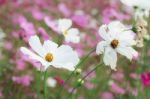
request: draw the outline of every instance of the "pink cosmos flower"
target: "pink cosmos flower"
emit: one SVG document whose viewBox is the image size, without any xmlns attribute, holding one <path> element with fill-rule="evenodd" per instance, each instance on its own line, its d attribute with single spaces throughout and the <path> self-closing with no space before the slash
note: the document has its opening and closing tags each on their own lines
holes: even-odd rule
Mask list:
<svg viewBox="0 0 150 99">
<path fill-rule="evenodd" d="M 125 14 L 122 13 L 117 11 L 116 9 L 112 8 L 107 8 L 103 10 L 102 19 L 103 23 L 107 24 L 111 22 L 113 20 L 129 20 L 130 19 L 129 15 Z"/>
<path fill-rule="evenodd" d="M 25 75 L 20 77 L 18 76 L 13 76 L 12 79 L 15 83 L 20 84 L 24 86 L 30 86 L 31 82 L 33 81 L 33 77 L 29 75 Z"/>
<path fill-rule="evenodd" d="M 150 86 L 150 72 L 146 72 L 148 73 L 142 73 L 141 75 L 141 79 L 144 86 Z"/>
<path fill-rule="evenodd" d="M 58 6 L 58 8 L 62 14 L 66 17 L 69 17 L 71 15 L 71 11 L 69 9 L 64 3 L 60 3 Z"/>
<path fill-rule="evenodd" d="M 84 27 L 88 25 L 89 23 L 89 17 L 83 13 L 84 14 L 76 14 L 72 16 L 72 19 L 74 23 L 81 27 Z"/>
<path fill-rule="evenodd" d="M 117 84 L 116 83 L 112 83 L 111 85 L 111 89 L 114 93 L 119 94 L 125 94 L 125 89 L 124 89 Z"/>
<path fill-rule="evenodd" d="M 11 50 L 13 46 L 12 43 L 7 41 L 6 43 L 5 41 L 4 47 L 5 49 L 10 50 Z"/>
<path fill-rule="evenodd" d="M 54 19 L 53 21 L 50 17 L 46 16 L 44 19 L 45 24 L 55 32 L 57 33 L 61 32 L 58 30 L 58 24 Z"/>
<path fill-rule="evenodd" d="M 23 59 L 18 59 L 16 62 L 16 70 L 24 70 L 26 66 L 25 61 L 21 60 Z"/>
<path fill-rule="evenodd" d="M 38 32 L 42 37 L 43 38 L 45 39 L 43 40 L 51 40 L 51 38 L 44 28 L 43 27 L 39 27 L 37 31 L 38 31 Z"/>
<path fill-rule="evenodd" d="M 44 13 L 43 14 L 40 10 L 36 9 L 32 9 L 31 12 L 33 17 L 37 20 L 42 20 L 44 17 L 45 16 Z"/>
<path fill-rule="evenodd" d="M 110 92 L 102 92 L 104 93 L 100 94 L 101 99 L 114 99 L 114 97 L 112 93 Z"/>
</svg>

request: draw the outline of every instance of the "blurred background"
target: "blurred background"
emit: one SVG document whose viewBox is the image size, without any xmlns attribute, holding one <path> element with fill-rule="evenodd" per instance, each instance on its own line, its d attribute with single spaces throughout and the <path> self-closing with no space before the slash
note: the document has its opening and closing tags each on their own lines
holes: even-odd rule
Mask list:
<svg viewBox="0 0 150 99">
<path fill-rule="evenodd" d="M 124 5 L 118 0 L 0 0 L 0 29 L 1 27 L 0 36 L 0 91 L 0 99 L 43 99 L 43 84 L 44 86 L 43 78 L 38 70 L 41 64 L 29 59 L 20 52 L 20 47 L 25 46 L 29 47 L 28 42 L 29 37 L 33 35 L 37 35 L 40 37 L 41 41 L 49 39 L 59 43 L 60 44 L 64 43 L 69 45 L 75 49 L 80 57 L 82 59 L 101 39 L 98 33 L 99 26 L 103 24 L 107 24 L 113 20 L 119 20 L 129 26 L 133 26 L 133 8 L 128 7 Z M 114 71 L 109 68 L 110 67 L 104 66 L 98 69 L 94 72 L 89 75 L 82 86 L 75 91 L 70 99 L 150 99 L 150 60 L 150 41 L 146 40 L 145 39 L 143 48 L 136 48 L 139 53 L 139 57 L 136 57 L 133 61 L 129 61 L 124 58 L 125 57 L 119 56 L 117 71 Z M 71 73 L 70 71 L 50 67 L 48 70 L 47 85 L 47 93 L 48 99 L 55 99 L 59 91 L 65 80 Z M 79 44 L 68 43 L 62 40 L 60 42 L 60 37 L 58 31 L 56 27 L 56 21 L 61 18 L 70 18 L 73 22 L 73 27 L 79 28 L 80 32 L 81 40 Z M 78 79 L 85 75 L 89 71 L 100 61 L 100 57 L 93 53 L 80 67 L 82 71 L 79 75 L 75 73 L 65 86 L 60 98 L 61 99 L 66 99 L 66 97 L 69 93 Z"/>
</svg>

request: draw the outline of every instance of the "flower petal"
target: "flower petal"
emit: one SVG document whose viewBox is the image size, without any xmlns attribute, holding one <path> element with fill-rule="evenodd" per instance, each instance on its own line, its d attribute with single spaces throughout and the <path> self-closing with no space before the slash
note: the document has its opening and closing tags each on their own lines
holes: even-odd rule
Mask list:
<svg viewBox="0 0 150 99">
<path fill-rule="evenodd" d="M 109 34 L 111 38 L 117 38 L 118 36 L 119 34 L 120 36 L 120 32 L 121 34 L 124 29 L 125 31 L 125 26 L 119 21 L 112 21 L 112 22 L 108 24 Z"/>
<path fill-rule="evenodd" d="M 107 47 L 108 46 L 108 42 L 106 41 L 102 41 L 98 43 L 96 49 L 96 54 L 98 54 L 98 55 L 103 53 L 106 46 Z"/>
<path fill-rule="evenodd" d="M 64 45 L 61 46 L 56 50 L 53 63 L 52 63 L 54 67 L 59 68 L 64 68 L 72 71 L 73 69 L 74 71 L 75 66 L 78 64 L 79 60 L 77 53 L 74 51 L 73 50 L 70 46 Z"/>
<path fill-rule="evenodd" d="M 40 62 L 43 66 L 48 67 L 49 65 L 49 63 L 47 62 L 41 57 L 37 55 L 28 49 L 24 47 L 22 47 L 20 48 L 21 52 L 22 52 L 26 55 L 28 55 L 28 57 L 32 59 Z"/>
<path fill-rule="evenodd" d="M 79 30 L 75 28 L 70 28 L 72 29 L 69 29 L 67 33 L 69 34 L 65 35 L 65 38 L 66 42 L 79 43 L 80 41 Z"/>
<path fill-rule="evenodd" d="M 115 50 L 110 47 L 107 47 L 105 51 L 103 60 L 105 64 L 106 65 L 112 66 L 111 67 L 111 69 L 116 70 L 117 58 L 117 54 Z"/>
<path fill-rule="evenodd" d="M 107 25 L 102 25 L 99 29 L 99 34 L 104 40 L 108 40 L 109 39 L 108 30 L 106 29 L 108 29 Z"/>
<path fill-rule="evenodd" d="M 59 28 L 61 32 L 63 32 L 67 30 L 71 27 L 72 23 L 72 20 L 68 19 L 59 19 L 58 22 L 58 28 Z"/>
<path fill-rule="evenodd" d="M 45 56 L 45 50 L 44 50 L 42 45 L 38 36 L 34 35 L 36 36 L 31 36 L 29 40 L 29 44 L 33 50 L 37 53 L 38 53 L 42 58 L 44 54 Z"/>
<path fill-rule="evenodd" d="M 122 55 L 126 56 L 129 60 L 132 60 L 133 57 L 138 55 L 137 51 L 136 51 L 131 47 L 118 47 L 117 50 L 117 52 L 121 54 Z"/>
<path fill-rule="evenodd" d="M 72 28 L 68 30 L 68 35 L 71 35 L 69 34 L 74 35 L 78 35 L 79 34 L 79 30 L 76 28 Z"/>
<path fill-rule="evenodd" d="M 58 44 L 56 44 L 56 43 L 49 40 L 45 40 L 47 41 L 44 41 L 43 47 L 44 47 L 47 53 L 50 52 L 52 52 L 56 50 L 58 46 Z"/>
</svg>

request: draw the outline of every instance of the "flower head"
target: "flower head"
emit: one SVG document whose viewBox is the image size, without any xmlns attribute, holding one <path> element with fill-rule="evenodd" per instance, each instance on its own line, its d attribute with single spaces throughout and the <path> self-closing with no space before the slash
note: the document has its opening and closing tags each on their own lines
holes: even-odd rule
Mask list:
<svg viewBox="0 0 150 99">
<path fill-rule="evenodd" d="M 38 54 L 36 54 L 34 53 L 28 49 L 24 47 L 21 47 L 21 51 L 25 54 L 29 56 L 30 58 L 35 60 L 39 62 L 44 66 L 44 70 L 48 68 L 49 66 L 53 66 L 57 68 L 64 68 L 70 70 L 74 70 L 75 67 L 79 61 L 79 59 L 77 53 L 74 51 L 73 50 L 70 46 L 66 45 L 61 45 L 59 48 L 57 44 L 49 40 L 44 41 L 44 44 L 42 45 L 39 38 L 36 36 L 32 36 L 29 40 L 29 44 L 33 50 L 34 51 Z"/>
<path fill-rule="evenodd" d="M 60 31 L 65 37 L 65 41 L 68 42 L 79 43 L 80 39 L 79 34 L 79 30 L 76 28 L 71 28 L 72 24 L 72 20 L 68 19 L 62 19 L 58 20 L 58 27 Z"/>
<path fill-rule="evenodd" d="M 121 2 L 128 6 L 137 7 L 141 9 L 150 10 L 150 4 L 149 0 L 120 0 Z"/>
<path fill-rule="evenodd" d="M 118 21 L 114 21 L 112 22 L 107 25 L 102 25 L 99 29 L 99 33 L 103 40 L 104 41 L 99 42 L 97 45 L 96 52 L 97 54 L 101 54 L 104 53 L 103 62 L 104 60 L 105 65 L 110 65 L 112 69 L 116 70 L 117 56 L 117 52 L 121 54 L 122 55 L 126 56 L 127 58 L 131 60 L 133 57 L 133 56 L 137 55 L 137 53 L 131 46 L 135 44 L 134 37 L 132 33 L 132 31 L 128 30 L 123 24 Z"/>
<path fill-rule="evenodd" d="M 136 24 L 135 30 L 137 30 L 135 32 L 137 33 L 136 40 L 136 46 L 139 47 L 143 47 L 144 45 L 144 39 L 149 40 L 150 40 L 150 35 L 149 35 L 147 30 L 148 24 L 149 23 L 145 22 L 147 21 L 142 18 L 139 18 L 139 19 Z"/>
</svg>

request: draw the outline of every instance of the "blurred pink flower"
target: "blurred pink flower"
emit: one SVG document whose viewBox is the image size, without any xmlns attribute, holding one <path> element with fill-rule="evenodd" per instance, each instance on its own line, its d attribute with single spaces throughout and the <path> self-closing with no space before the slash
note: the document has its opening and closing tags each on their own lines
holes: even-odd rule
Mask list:
<svg viewBox="0 0 150 99">
<path fill-rule="evenodd" d="M 50 17 L 46 16 L 44 19 L 45 24 L 54 31 L 54 32 L 59 33 L 58 28 L 58 23 L 56 21 L 51 19 Z"/>
<path fill-rule="evenodd" d="M 112 78 L 115 80 L 122 82 L 124 79 L 124 73 L 122 72 L 116 72 L 112 74 Z"/>
<path fill-rule="evenodd" d="M 25 61 L 21 60 L 23 59 L 18 59 L 16 62 L 16 70 L 24 70 L 26 66 Z"/>
<path fill-rule="evenodd" d="M 25 30 L 23 31 L 27 32 L 25 33 L 31 36 L 32 35 L 36 34 L 36 31 L 33 24 L 32 23 L 27 21 L 23 21 L 20 25 L 21 28 Z"/>
<path fill-rule="evenodd" d="M 12 79 L 15 83 L 20 84 L 24 86 L 30 86 L 31 82 L 33 81 L 33 77 L 29 75 L 25 75 L 20 77 L 18 76 L 13 76 Z"/>
<path fill-rule="evenodd" d="M 125 94 L 125 90 L 118 85 L 119 84 L 113 83 L 111 85 L 111 89 L 114 93 L 119 94 Z"/>
<path fill-rule="evenodd" d="M 89 17 L 87 15 L 83 14 L 74 14 L 76 15 L 72 16 L 72 19 L 74 23 L 81 27 L 86 27 L 89 23 Z"/>
<path fill-rule="evenodd" d="M 37 20 L 42 20 L 44 17 L 45 16 L 44 13 L 43 14 L 40 10 L 36 9 L 32 9 L 31 12 L 33 17 Z"/>
<path fill-rule="evenodd" d="M 89 81 L 86 81 L 84 85 L 87 89 L 92 89 L 96 86 L 94 84 Z"/>
<path fill-rule="evenodd" d="M 146 72 L 148 73 L 142 73 L 141 75 L 141 79 L 144 86 L 150 86 L 150 72 Z"/>
<path fill-rule="evenodd" d="M 4 99 L 4 97 L 1 89 L 0 91 L 0 99 Z"/>
<path fill-rule="evenodd" d="M 130 73 L 130 77 L 134 79 L 138 79 L 139 77 L 139 75 L 135 73 Z"/>
<path fill-rule="evenodd" d="M 59 85 L 63 85 L 64 84 L 64 80 L 62 79 L 58 76 L 54 77 L 54 78 L 57 82 Z"/>
<path fill-rule="evenodd" d="M 48 34 L 44 28 L 43 27 L 39 27 L 38 29 L 38 33 L 42 36 L 43 39 L 44 37 L 44 40 L 51 40 L 50 36 Z"/>
<path fill-rule="evenodd" d="M 6 3 L 8 1 L 6 0 L 0 0 L 0 5 L 2 5 Z"/>
<path fill-rule="evenodd" d="M 104 93 L 100 94 L 101 99 L 114 99 L 114 97 L 112 93 L 110 92 L 102 92 Z"/>
<path fill-rule="evenodd" d="M 69 9 L 64 3 L 60 3 L 58 6 L 58 8 L 62 14 L 66 17 L 69 17 L 71 15 L 71 11 Z"/>
<path fill-rule="evenodd" d="M 6 41 L 4 45 L 4 48 L 8 50 L 11 50 L 13 46 L 11 42 L 7 41 Z"/>
<path fill-rule="evenodd" d="M 115 9 L 113 8 L 107 8 L 103 10 L 102 17 L 102 22 L 106 24 L 110 23 L 110 21 L 115 20 L 129 20 L 130 18 L 130 16 L 126 14 L 119 12 Z"/>
</svg>

